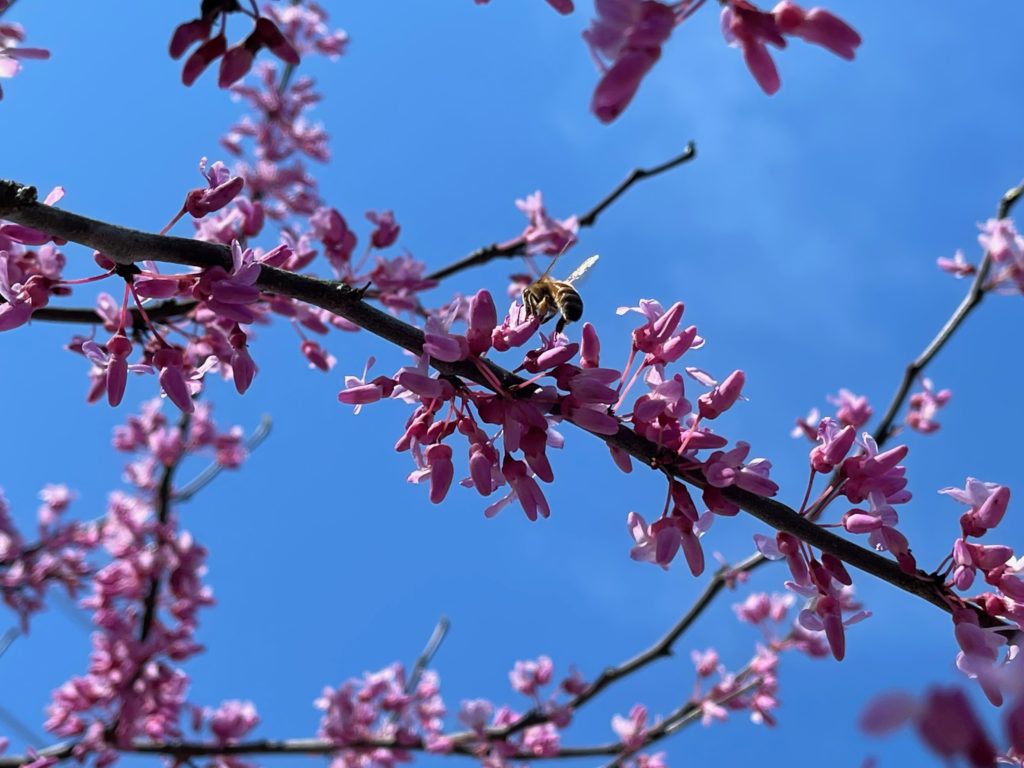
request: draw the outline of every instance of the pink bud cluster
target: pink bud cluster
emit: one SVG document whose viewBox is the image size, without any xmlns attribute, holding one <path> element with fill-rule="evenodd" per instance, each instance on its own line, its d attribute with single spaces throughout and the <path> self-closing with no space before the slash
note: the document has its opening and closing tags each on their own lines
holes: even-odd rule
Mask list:
<svg viewBox="0 0 1024 768">
<path fill-rule="evenodd" d="M 21 46 L 25 38 L 24 28 L 20 24 L 0 21 L 0 79 L 6 79 L 14 77 L 21 70 L 21 61 L 28 59 L 49 59 L 50 53 L 47 49 L 26 47 Z M 0 13 L 4 12 L 10 4 L 10 0 L 0 0 Z M 0 99 L 3 99 L 3 89 L 0 87 Z"/>
<path fill-rule="evenodd" d="M 92 572 L 85 558 L 88 551 L 96 546 L 98 539 L 96 526 L 72 521 L 61 521 L 74 495 L 63 485 L 47 485 L 38 494 L 43 502 L 38 511 L 38 538 L 32 542 L 26 542 L 10 517 L 7 501 L 0 492 L 0 590 L 4 603 L 18 615 L 23 632 L 28 632 L 30 616 L 45 608 L 45 597 L 47 589 L 58 585 L 64 588 L 69 596 L 76 596 L 83 581 Z"/>
<path fill-rule="evenodd" d="M 315 702 L 315 707 L 323 712 L 318 734 L 338 747 L 331 764 L 335 768 L 354 768 L 367 765 L 391 768 L 398 763 L 411 761 L 409 748 L 421 745 L 429 752 L 445 753 L 451 751 L 452 743 L 443 733 L 443 720 L 446 710 L 440 694 L 439 678 L 433 671 L 425 671 L 414 685 L 409 685 L 402 664 L 396 663 L 376 673 L 368 673 L 360 680 L 349 680 L 337 688 L 325 687 L 322 694 Z M 396 746 L 373 746 L 374 741 L 390 742 Z"/>
<path fill-rule="evenodd" d="M 232 0 L 216 0 L 203 3 L 203 14 L 198 18 L 181 24 L 175 30 L 170 43 L 170 56 L 176 60 L 197 43 L 201 43 L 186 61 L 182 73 L 182 82 L 188 87 L 216 60 L 221 59 L 218 84 L 222 88 L 227 88 L 246 75 L 259 51 L 265 48 L 289 65 L 297 65 L 300 60 L 298 52 L 274 21 L 253 11 L 246 10 Z M 235 12 L 246 14 L 254 19 L 254 29 L 245 39 L 229 48 L 225 31 L 228 15 Z M 219 28 L 217 34 L 213 34 L 215 27 Z"/>
</svg>

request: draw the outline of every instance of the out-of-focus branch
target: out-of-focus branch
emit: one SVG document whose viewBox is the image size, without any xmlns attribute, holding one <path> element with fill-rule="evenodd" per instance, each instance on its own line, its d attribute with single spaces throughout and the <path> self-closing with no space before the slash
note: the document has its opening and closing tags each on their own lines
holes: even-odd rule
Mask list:
<svg viewBox="0 0 1024 768">
<path fill-rule="evenodd" d="M 907 365 L 901 382 L 874 434 L 875 439 L 880 445 L 892 434 L 893 424 L 901 409 L 916 378 L 945 345 L 971 312 L 979 305 L 986 294 L 985 281 L 990 271 L 992 261 L 990 253 L 986 252 L 967 293 L 957 308 L 933 339 L 917 357 Z M 1002 219 L 1007 217 L 1016 203 L 1024 194 L 1024 183 L 1005 192 L 997 208 L 996 219 Z"/>
<path fill-rule="evenodd" d="M 220 474 L 224 468 L 220 463 L 215 461 L 208 466 L 193 479 L 174 494 L 173 498 L 175 502 L 180 503 L 188 501 Z M 259 425 L 246 441 L 246 450 L 251 453 L 269 436 L 273 422 L 269 414 L 263 414 Z"/>
<path fill-rule="evenodd" d="M 659 175 L 691 160 L 696 156 L 696 144 L 691 141 L 682 153 L 663 163 L 650 168 L 636 168 L 614 189 L 578 220 L 579 227 L 589 227 L 595 224 L 598 217 L 633 185 L 642 180 Z M 524 237 L 519 237 L 505 243 L 488 245 L 480 248 L 457 261 L 426 275 L 428 280 L 441 280 L 451 275 L 469 268 L 481 265 L 498 258 L 511 258 L 526 253 L 526 241 Z"/>
<path fill-rule="evenodd" d="M 33 319 L 49 322 L 81 324 L 97 324 L 103 322 L 103 318 L 95 310 L 88 308 L 81 308 L 45 307 L 33 312 Z M 166 320 L 186 315 L 196 307 L 197 302 L 167 300 L 146 307 L 146 313 L 153 322 Z M 147 327 L 141 312 L 136 308 L 129 309 L 130 321 L 129 331 L 133 329 L 141 329 Z"/>
<path fill-rule="evenodd" d="M 150 260 L 205 267 L 219 265 L 229 269 L 230 257 L 227 247 L 196 240 L 156 235 L 111 225 L 35 202 L 27 188 L 12 182 L 0 182 L 0 217 L 103 251 L 109 258 L 124 264 Z M 938 580 L 924 573 L 908 574 L 901 571 L 896 563 L 828 531 L 779 502 L 731 486 L 721 490 L 724 496 L 748 513 L 777 530 L 791 533 L 814 547 L 949 612 L 951 595 Z M 263 266 L 256 284 L 261 290 L 299 300 L 335 313 L 381 338 L 418 355 L 423 354 L 424 332 L 362 301 L 362 291 L 343 284 Z M 678 467 L 678 457 L 623 426 L 613 435 L 591 434 L 653 468 L 662 470 L 703 490 L 708 484 L 701 472 Z M 489 369 L 488 377 L 471 361 L 449 363 L 431 359 L 430 364 L 443 375 L 457 376 L 492 389 L 491 376 L 507 392 L 528 387 L 524 380 L 486 359 L 479 361 Z M 990 626 L 991 616 L 979 611 L 980 621 Z"/>
<path fill-rule="evenodd" d="M 410 693 L 415 690 L 423 673 L 428 667 L 440 648 L 450 628 L 450 619 L 441 615 L 425 647 L 415 662 L 406 682 L 405 690 Z"/>
</svg>

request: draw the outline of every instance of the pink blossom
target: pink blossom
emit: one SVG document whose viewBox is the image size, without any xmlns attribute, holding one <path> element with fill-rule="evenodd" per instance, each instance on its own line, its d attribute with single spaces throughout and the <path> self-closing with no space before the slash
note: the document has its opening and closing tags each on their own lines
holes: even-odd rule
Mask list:
<svg viewBox="0 0 1024 768">
<path fill-rule="evenodd" d="M 637 704 L 631 708 L 628 718 L 620 715 L 614 715 L 612 719 L 612 727 L 627 751 L 632 751 L 640 748 L 645 744 L 647 736 L 647 709 L 643 705 Z"/>
<path fill-rule="evenodd" d="M 741 48 L 746 64 L 760 87 L 770 96 L 778 91 L 781 84 L 777 70 L 766 46 L 769 44 L 781 49 L 788 44 L 784 36 L 791 35 L 822 46 L 844 59 L 852 60 L 862 39 L 849 25 L 824 9 L 814 8 L 807 11 L 789 0 L 783 0 L 769 13 L 759 9 L 747 0 L 729 0 L 723 9 L 721 19 L 722 31 L 728 43 Z"/>
<path fill-rule="evenodd" d="M 762 496 L 774 496 L 778 491 L 778 485 L 769 479 L 768 475 L 772 465 L 767 459 L 755 459 L 744 465 L 750 449 L 749 444 L 739 440 L 733 449 L 727 452 L 717 451 L 710 455 L 704 465 L 704 471 L 709 483 L 716 488 L 723 488 L 732 485 Z"/>
<path fill-rule="evenodd" d="M 358 413 L 363 405 L 377 401 L 385 397 L 390 397 L 397 383 L 395 380 L 381 376 L 370 382 L 366 381 L 369 369 L 375 363 L 375 358 L 370 357 L 367 362 L 362 377 L 346 376 L 345 381 L 346 388 L 337 394 L 339 401 L 346 404 L 355 405 L 354 413 Z"/>
<path fill-rule="evenodd" d="M 605 0 L 597 4 L 598 15 L 583 35 L 602 74 L 591 103 L 591 109 L 601 122 L 609 123 L 619 116 L 632 100 L 643 78 L 661 56 L 661 49 L 679 20 L 671 6 L 651 0 Z"/>
<path fill-rule="evenodd" d="M 305 338 L 301 343 L 300 348 L 303 355 L 309 362 L 310 369 L 318 369 L 324 372 L 328 372 L 333 368 L 336 363 L 336 359 L 331 353 L 324 349 L 316 342 Z"/>
<path fill-rule="evenodd" d="M 520 236 L 525 242 L 527 255 L 543 254 L 557 256 L 563 253 L 576 243 L 579 224 L 575 215 L 563 220 L 556 220 L 548 214 L 544 205 L 541 192 L 537 191 L 523 199 L 516 199 L 515 206 L 529 218 L 529 224 Z"/>
<path fill-rule="evenodd" d="M 255 707 L 251 701 L 229 700 L 224 702 L 215 710 L 206 710 L 205 714 L 209 721 L 210 730 L 219 744 L 236 744 L 259 724 L 260 720 Z"/>
<path fill-rule="evenodd" d="M 153 356 L 153 364 L 159 371 L 158 376 L 161 388 L 171 401 L 186 413 L 193 413 L 194 405 L 187 383 L 183 367 L 184 362 L 181 350 L 173 347 L 162 347 Z"/>
<path fill-rule="evenodd" d="M 943 257 L 937 258 L 937 264 L 939 268 L 948 273 L 960 278 L 972 275 L 976 273 L 976 266 L 965 261 L 963 251 L 957 250 L 954 255 L 953 259 Z"/>
<path fill-rule="evenodd" d="M 856 428 L 863 426 L 871 417 L 873 410 L 866 397 L 857 395 L 844 388 L 835 396 L 828 396 L 828 401 L 837 407 L 836 417 L 843 425 L 850 425 Z"/>
<path fill-rule="evenodd" d="M 93 364 L 98 375 L 104 379 L 109 403 L 113 408 L 119 405 L 125 392 L 128 372 L 153 373 L 153 368 L 148 364 L 129 364 L 127 361 L 132 351 L 132 344 L 120 330 L 107 342 L 105 350 L 91 340 L 83 343 L 82 351 Z"/>
<path fill-rule="evenodd" d="M 398 238 L 401 227 L 397 224 L 392 210 L 386 210 L 379 213 L 369 210 L 365 215 L 367 220 L 374 224 L 375 228 L 371 235 L 371 242 L 374 248 L 382 249 L 391 246 Z"/>
<path fill-rule="evenodd" d="M 19 24 L 4 23 L 0 25 L 0 78 L 13 78 L 21 69 L 20 59 L 47 59 L 51 56 L 49 51 L 41 48 L 19 47 L 25 36 L 23 28 Z M 3 96 L 3 91 L 0 87 L 0 100 Z M 0 13 L 4 9 L 0 4 Z"/>
<path fill-rule="evenodd" d="M 740 397 L 745 381 L 745 376 L 742 371 L 738 370 L 732 373 L 720 384 L 711 391 L 700 396 L 698 403 L 701 417 L 707 419 L 714 419 L 730 408 Z"/>
<path fill-rule="evenodd" d="M 826 417 L 818 423 L 817 437 L 820 442 L 810 451 L 810 463 L 815 472 L 828 473 L 844 460 L 852 447 L 856 438 L 856 431 L 853 426 L 847 425 L 841 428 L 831 419 Z"/>
<path fill-rule="evenodd" d="M 458 715 L 458 720 L 482 737 L 494 711 L 493 703 L 485 699 L 463 700 Z"/>
<path fill-rule="evenodd" d="M 931 379 L 925 377 L 922 381 L 922 391 L 911 394 L 909 401 L 909 410 L 904 420 L 910 428 L 925 434 L 937 431 L 941 426 L 934 420 L 938 410 L 946 405 L 952 394 L 948 388 L 935 392 Z"/>
<path fill-rule="evenodd" d="M 552 660 L 546 656 L 541 656 L 536 660 L 517 661 L 509 674 L 509 678 L 513 689 L 524 695 L 534 697 L 538 696 L 540 687 L 548 685 L 551 681 L 554 669 Z"/>
<path fill-rule="evenodd" d="M 232 176 L 227 167 L 221 161 L 216 161 L 207 170 L 207 157 L 202 157 L 199 164 L 200 171 L 207 179 L 208 187 L 192 190 L 186 196 L 183 208 L 194 217 L 198 219 L 224 207 L 239 194 L 244 186 L 244 180 L 239 176 Z"/>
<path fill-rule="evenodd" d="M 963 489 L 948 487 L 938 491 L 972 508 L 961 517 L 961 527 L 966 536 L 980 536 L 1000 523 L 1006 511 L 1010 498 L 1010 488 L 994 483 L 981 481 L 969 476 Z"/>
</svg>

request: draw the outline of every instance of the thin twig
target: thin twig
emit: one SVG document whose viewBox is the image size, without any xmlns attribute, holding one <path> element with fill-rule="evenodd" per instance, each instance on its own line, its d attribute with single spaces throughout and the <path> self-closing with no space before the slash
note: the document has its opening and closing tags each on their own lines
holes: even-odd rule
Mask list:
<svg viewBox="0 0 1024 768">
<path fill-rule="evenodd" d="M 176 503 L 187 502 L 221 473 L 225 467 L 218 462 L 214 461 L 209 465 L 192 480 L 172 495 Z M 269 436 L 273 422 L 269 414 L 264 414 L 261 418 L 260 424 L 253 432 L 246 442 L 246 450 L 251 453 Z"/>
<path fill-rule="evenodd" d="M 696 156 L 696 146 L 692 140 L 681 154 L 659 165 L 649 168 L 636 168 L 614 189 L 578 220 L 579 227 L 589 227 L 594 225 L 601 213 L 611 205 L 634 184 L 644 179 L 659 175 L 691 160 Z M 519 237 L 505 243 L 485 246 L 474 251 L 461 259 L 431 273 L 425 279 L 439 281 L 453 274 L 475 266 L 481 265 L 498 258 L 511 258 L 525 253 L 526 241 L 525 237 Z"/>
<path fill-rule="evenodd" d="M 414 664 L 405 687 L 406 693 L 412 693 L 416 688 L 423 673 L 428 667 L 440 648 L 450 628 L 450 620 L 442 615 L 439 619 L 426 645 Z"/>
<path fill-rule="evenodd" d="M 901 382 L 874 434 L 875 439 L 880 445 L 892 434 L 893 424 L 902 407 L 916 378 L 935 356 L 945 345 L 971 312 L 979 305 L 986 294 L 985 281 L 989 273 L 992 261 L 991 253 L 986 252 L 967 293 L 957 308 L 933 339 L 917 357 L 907 365 Z M 1024 193 L 1024 182 L 1022 184 L 1007 191 L 1002 197 L 997 210 L 996 219 L 1004 219 L 1009 215 L 1014 206 Z"/>
<path fill-rule="evenodd" d="M 83 307 L 45 307 L 33 312 L 32 319 L 50 322 L 80 324 L 98 324 L 105 321 L 96 310 Z M 167 300 L 146 308 L 146 313 L 153 322 L 185 316 L 195 308 L 199 302 Z M 139 309 L 131 308 L 127 311 L 131 319 L 128 330 L 140 330 L 148 326 Z M 6 301 L 0 296 L 0 303 Z"/>
</svg>

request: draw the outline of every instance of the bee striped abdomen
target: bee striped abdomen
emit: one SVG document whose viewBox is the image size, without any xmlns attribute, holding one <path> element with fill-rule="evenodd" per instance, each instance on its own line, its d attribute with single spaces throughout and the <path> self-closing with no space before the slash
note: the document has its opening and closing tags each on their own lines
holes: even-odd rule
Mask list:
<svg viewBox="0 0 1024 768">
<path fill-rule="evenodd" d="M 582 317 L 584 305 L 581 296 L 569 283 L 557 283 L 554 293 L 555 302 L 563 318 L 567 322 L 576 322 Z"/>
</svg>

